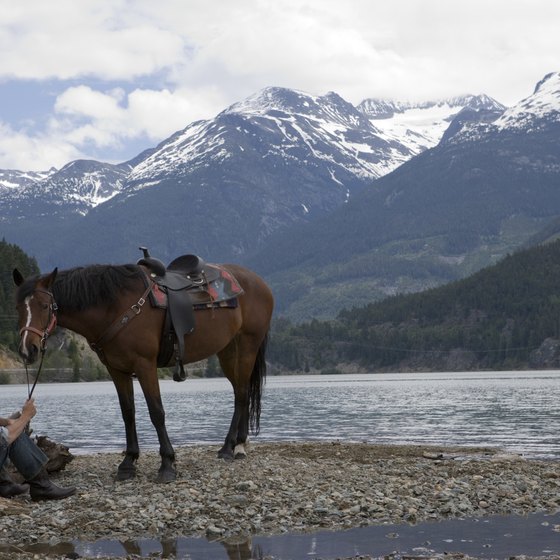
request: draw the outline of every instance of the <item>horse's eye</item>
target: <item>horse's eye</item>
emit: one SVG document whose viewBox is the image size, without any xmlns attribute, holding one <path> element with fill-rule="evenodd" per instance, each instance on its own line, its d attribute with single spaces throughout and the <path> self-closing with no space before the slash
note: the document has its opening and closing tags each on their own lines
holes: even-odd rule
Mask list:
<svg viewBox="0 0 560 560">
<path fill-rule="evenodd" d="M 43 310 L 47 310 L 49 306 L 49 304 L 47 303 L 42 303 L 41 306 Z"/>
</svg>

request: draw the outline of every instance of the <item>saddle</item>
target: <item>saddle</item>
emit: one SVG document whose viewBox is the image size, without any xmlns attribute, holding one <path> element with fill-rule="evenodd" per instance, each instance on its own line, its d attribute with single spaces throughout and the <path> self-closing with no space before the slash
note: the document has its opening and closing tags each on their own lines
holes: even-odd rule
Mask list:
<svg viewBox="0 0 560 560">
<path fill-rule="evenodd" d="M 136 263 L 146 268 L 150 279 L 155 285 L 149 296 L 152 306 L 167 309 L 158 358 L 158 367 L 165 367 L 175 354 L 175 371 L 173 377 L 174 381 L 185 381 L 186 375 L 182 361 L 184 354 L 184 345 L 185 335 L 192 333 L 195 328 L 195 310 L 217 307 L 237 307 L 237 296 L 244 292 L 231 273 L 216 265 L 210 265 L 198 256 L 189 254 L 176 258 L 167 267 L 158 259 L 151 257 L 147 248 L 139 247 L 143 252 L 143 258 Z"/>
</svg>

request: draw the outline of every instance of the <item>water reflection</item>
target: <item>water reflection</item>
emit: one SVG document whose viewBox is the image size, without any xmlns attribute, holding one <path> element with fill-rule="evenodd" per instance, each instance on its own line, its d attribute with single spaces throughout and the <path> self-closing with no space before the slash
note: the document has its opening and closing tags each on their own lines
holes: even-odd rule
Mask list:
<svg viewBox="0 0 560 560">
<path fill-rule="evenodd" d="M 33 555 L 45 554 L 58 557 L 71 559 L 105 557 L 118 558 L 150 558 L 173 559 L 187 558 L 191 560 L 216 560 L 220 559 L 229 560 L 262 560 L 265 556 L 260 545 L 252 546 L 252 537 L 243 537 L 231 538 L 224 541 L 208 541 L 204 539 L 188 538 L 146 539 L 121 541 L 111 540 L 101 540 L 93 543 L 65 542 L 54 544 L 39 543 L 26 546 L 13 547 L 9 545 L 0 544 L 0 553 L 24 552 Z"/>
<path fill-rule="evenodd" d="M 560 513 L 547 515 L 542 513 L 523 516 L 496 516 L 478 519 L 456 519 L 439 522 L 425 522 L 414 526 L 402 524 L 364 527 L 335 532 L 324 531 L 311 534 L 293 534 L 231 538 L 224 541 L 212 541 L 186 537 L 119 541 L 102 540 L 92 543 L 82 543 L 36 544 L 16 549 L 21 552 L 71 558 L 93 558 L 100 557 L 123 558 L 169 558 L 195 560 L 262 560 L 267 557 L 282 560 L 301 558 L 378 557 L 390 555 L 429 557 L 435 555 L 457 554 L 480 558 L 504 558 L 516 556 L 538 557 L 560 555 L 560 540 L 557 535 L 560 524 Z M 0 544 L 0 554 L 13 552 L 13 547 Z"/>
</svg>

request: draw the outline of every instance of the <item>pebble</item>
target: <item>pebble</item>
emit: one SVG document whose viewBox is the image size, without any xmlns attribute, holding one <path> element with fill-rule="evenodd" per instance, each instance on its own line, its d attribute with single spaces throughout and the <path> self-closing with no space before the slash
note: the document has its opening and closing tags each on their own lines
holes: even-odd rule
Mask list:
<svg viewBox="0 0 560 560">
<path fill-rule="evenodd" d="M 0 542 L 23 547 L 32 543 L 48 543 L 78 540 L 90 542 L 100 539 L 138 539 L 189 536 L 224 539 L 260 534 L 343 529 L 386 523 L 416 523 L 426 520 L 460 517 L 481 517 L 498 514 L 527 514 L 532 512 L 560 510 L 560 463 L 500 455 L 498 451 L 361 444 L 323 443 L 253 443 L 246 459 L 226 462 L 217 458 L 218 447 L 197 446 L 176 448 L 178 478 L 175 482 L 159 486 L 155 481 L 159 460 L 158 452 L 145 452 L 139 457 L 137 478 L 124 483 L 115 481 L 114 476 L 122 454 L 79 455 L 53 480 L 59 485 L 77 485 L 78 494 L 63 501 L 31 503 L 28 497 L 18 497 L 10 501 L 14 506 L 0 511 Z"/>
</svg>

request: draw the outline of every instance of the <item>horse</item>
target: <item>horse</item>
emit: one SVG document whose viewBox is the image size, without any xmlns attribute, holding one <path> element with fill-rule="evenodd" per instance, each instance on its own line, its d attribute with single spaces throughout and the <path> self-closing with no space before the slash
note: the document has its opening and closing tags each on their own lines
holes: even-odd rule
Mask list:
<svg viewBox="0 0 560 560">
<path fill-rule="evenodd" d="M 125 429 L 126 449 L 116 474 L 116 480 L 128 480 L 135 476 L 139 450 L 135 419 L 133 376 L 138 379 L 146 401 L 151 421 L 157 433 L 161 460 L 156 482 L 167 483 L 176 479 L 175 454 L 167 432 L 157 372 L 157 362 L 166 310 L 145 303 L 148 298 L 146 284 L 153 287 L 147 266 L 136 264 L 114 265 L 93 265 L 58 271 L 56 267 L 51 273 L 26 278 L 16 269 L 12 272 L 16 287 L 16 305 L 20 335 L 19 353 L 26 365 L 34 363 L 44 352 L 47 339 L 57 325 L 82 335 L 98 353 L 116 388 Z M 253 434 L 259 433 L 262 390 L 266 375 L 266 350 L 274 300 L 270 288 L 255 272 L 235 264 L 217 265 L 234 277 L 241 288 L 235 306 L 198 309 L 194 311 L 196 328 L 184 337 L 182 363 L 193 363 L 217 354 L 222 371 L 233 387 L 234 397 L 234 412 L 224 443 L 217 456 L 226 459 L 246 457 L 245 445 L 250 429 Z"/>
</svg>

